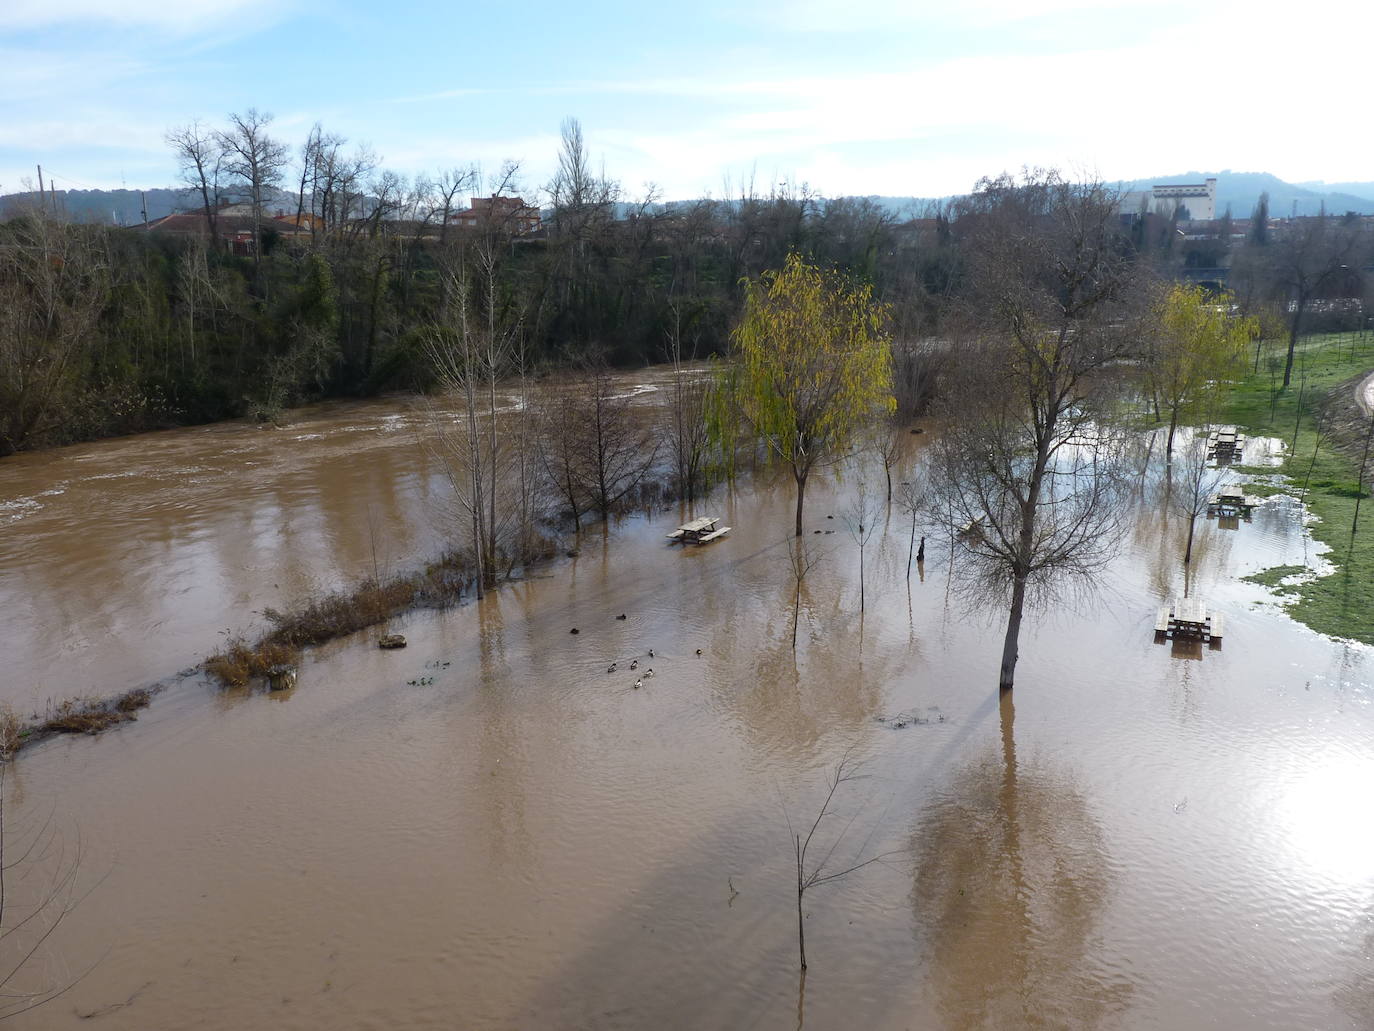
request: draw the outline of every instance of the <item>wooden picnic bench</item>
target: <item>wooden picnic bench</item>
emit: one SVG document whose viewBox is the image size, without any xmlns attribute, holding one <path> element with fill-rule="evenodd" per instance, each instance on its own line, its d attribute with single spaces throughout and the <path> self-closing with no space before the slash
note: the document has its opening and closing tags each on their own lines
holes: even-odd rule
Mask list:
<svg viewBox="0 0 1374 1031">
<path fill-rule="evenodd" d="M 733 528 L 728 526 L 716 527 L 720 517 L 702 517 L 685 523 L 665 536 L 672 542 L 691 543 L 702 545 L 725 535 Z"/>
<path fill-rule="evenodd" d="M 1154 631 L 1167 637 L 1197 637 L 1206 642 L 1221 640 L 1224 632 L 1224 620 L 1220 613 L 1208 611 L 1205 601 L 1195 598 L 1174 599 L 1169 603 L 1158 608 Z"/>
<path fill-rule="evenodd" d="M 1229 458 L 1234 460 L 1241 459 L 1245 442 L 1245 436 L 1238 432 L 1234 426 L 1219 428 L 1210 432 L 1207 440 L 1208 454 L 1209 459 Z"/>
<path fill-rule="evenodd" d="M 1239 487 L 1227 487 L 1220 490 L 1208 498 L 1208 513 L 1231 514 L 1237 513 L 1242 514 L 1248 518 L 1256 507 L 1263 503 L 1263 499 L 1256 496 L 1245 495 Z"/>
</svg>

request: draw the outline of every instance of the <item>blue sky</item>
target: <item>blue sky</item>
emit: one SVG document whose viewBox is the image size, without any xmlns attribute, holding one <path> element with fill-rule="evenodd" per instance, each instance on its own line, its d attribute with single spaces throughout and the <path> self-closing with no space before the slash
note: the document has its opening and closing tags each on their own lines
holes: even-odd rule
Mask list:
<svg viewBox="0 0 1374 1031">
<path fill-rule="evenodd" d="M 732 193 L 745 181 L 807 183 L 822 194 L 938 195 L 968 190 L 978 177 L 1035 164 L 1115 179 L 1205 168 L 1268 171 L 1290 180 L 1374 180 L 1366 64 L 1374 7 L 1366 1 L 1186 3 L 1121 0 L 968 0 L 956 2 L 698 0 L 690 4 L 612 2 L 496 4 L 267 0 L 3 0 L 0 4 L 0 193 L 24 189 L 40 161 L 59 187 L 170 186 L 176 174 L 162 135 L 172 126 L 254 106 L 275 113 L 274 133 L 297 146 L 314 121 L 378 152 L 386 166 L 408 176 L 476 162 L 493 171 L 505 158 L 521 161 L 524 191 L 533 197 L 553 172 L 561 120 L 579 118 L 594 158 L 634 198 L 654 184 L 663 198 Z"/>
</svg>

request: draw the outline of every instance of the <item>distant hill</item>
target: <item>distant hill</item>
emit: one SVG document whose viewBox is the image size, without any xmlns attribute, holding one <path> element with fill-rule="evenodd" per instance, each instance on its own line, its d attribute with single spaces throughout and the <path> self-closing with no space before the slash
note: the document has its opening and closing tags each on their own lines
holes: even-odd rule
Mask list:
<svg viewBox="0 0 1374 1031">
<path fill-rule="evenodd" d="M 118 190 L 58 190 L 55 194 L 58 209 L 73 221 L 121 225 L 134 225 L 143 222 L 141 191 L 122 189 Z M 145 191 L 149 218 L 154 219 L 183 209 L 182 191 L 169 189 L 154 188 Z M 0 198 L 0 216 L 6 217 L 39 205 L 39 195 L 35 192 L 9 194 Z M 50 194 L 46 203 L 53 203 Z"/>
<path fill-rule="evenodd" d="M 121 225 L 138 225 L 144 221 L 143 205 L 145 195 L 148 220 L 156 219 L 172 213 L 197 209 L 201 204 L 199 196 L 185 189 L 153 188 L 142 191 L 125 189 L 115 190 L 56 190 L 55 197 L 57 208 L 70 220 L 76 222 Z M 39 205 L 39 195 L 34 191 L 0 196 L 0 219 L 7 218 Z M 49 206 L 54 202 L 50 193 L 44 199 Z M 225 195 L 227 200 L 240 199 L 235 195 Z M 286 198 L 286 194 L 277 191 L 275 197 Z"/>
<path fill-rule="evenodd" d="M 1374 200 L 1374 182 L 1325 183 L 1320 181 L 1296 183 L 1294 185 L 1320 192 L 1326 191 L 1350 195 L 1367 200 Z"/>
<path fill-rule="evenodd" d="M 1219 172 L 1191 171 L 1113 183 L 1125 191 L 1149 188 L 1152 184 L 1198 182 L 1214 175 L 1217 179 L 1217 213 L 1224 213 L 1228 205 L 1234 217 L 1249 217 L 1263 191 L 1269 194 L 1271 216 L 1317 215 L 1324 201 L 1328 214 L 1339 215 L 1351 211 L 1361 214 L 1374 214 L 1374 182 L 1325 183 L 1321 182 L 1288 183 L 1268 173 L 1233 172 L 1226 170 Z M 142 200 L 138 190 L 58 190 L 56 196 L 59 208 L 73 221 L 135 226 L 143 221 Z M 145 191 L 149 219 L 196 208 L 200 198 L 183 189 L 155 188 Z M 869 195 L 863 198 L 875 202 L 899 220 L 925 215 L 932 205 L 954 199 L 950 197 L 926 198 L 922 197 Z M 37 193 L 20 193 L 0 196 L 0 219 L 10 217 L 38 203 Z M 279 191 L 269 198 L 268 205 L 294 207 L 294 197 Z M 636 206 L 624 203 L 616 205 L 616 215 L 623 218 Z M 652 205 L 656 211 L 687 201 Z"/>
</svg>

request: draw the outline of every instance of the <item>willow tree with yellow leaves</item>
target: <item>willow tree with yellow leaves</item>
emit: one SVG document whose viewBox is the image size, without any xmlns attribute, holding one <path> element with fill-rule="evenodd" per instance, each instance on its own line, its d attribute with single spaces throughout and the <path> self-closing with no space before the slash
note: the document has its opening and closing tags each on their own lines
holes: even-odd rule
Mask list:
<svg viewBox="0 0 1374 1031">
<path fill-rule="evenodd" d="M 737 355 L 735 393 L 741 416 L 791 470 L 796 486 L 795 535 L 802 535 L 805 487 L 814 469 L 846 457 L 858 430 L 879 414 L 895 411 L 890 340 L 885 331 L 886 307 L 873 300 L 870 286 L 852 280 L 839 271 L 820 269 L 792 253 L 781 268 L 744 283 L 745 299 L 743 318 L 733 334 Z"/>
<path fill-rule="evenodd" d="M 1163 291 L 1155 303 L 1156 334 L 1147 365 L 1150 386 L 1161 417 L 1166 411 L 1170 420 L 1165 453 L 1171 457 L 1176 430 L 1181 421 L 1191 416 L 1209 416 L 1232 379 L 1242 371 L 1248 343 L 1259 334 L 1258 322 L 1253 318 L 1232 316 L 1229 294 L 1210 298 L 1200 287 L 1174 284 Z"/>
</svg>

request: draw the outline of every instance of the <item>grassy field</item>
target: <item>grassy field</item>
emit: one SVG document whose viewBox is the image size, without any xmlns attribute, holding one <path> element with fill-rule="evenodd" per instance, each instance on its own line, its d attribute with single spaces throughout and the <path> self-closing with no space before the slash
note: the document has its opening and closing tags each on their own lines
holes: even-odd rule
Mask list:
<svg viewBox="0 0 1374 1031">
<path fill-rule="evenodd" d="M 1352 539 L 1351 528 L 1360 486 L 1358 482 L 1360 451 L 1367 426 L 1354 402 L 1355 383 L 1374 369 L 1374 335 L 1332 334 L 1306 338 L 1298 345 L 1291 386 L 1280 394 L 1285 342 L 1273 342 L 1267 353 L 1262 352 L 1256 373 L 1252 352 L 1250 374 L 1230 393 L 1219 420 L 1243 426 L 1251 435 L 1278 437 L 1290 448 L 1280 469 L 1252 469 L 1257 473 L 1281 472 L 1290 479 L 1289 492 L 1299 495 L 1320 521 L 1311 527 L 1313 537 L 1333 549 L 1326 557 L 1337 566 L 1333 574 L 1284 590 L 1299 597 L 1288 611 L 1296 618 L 1319 632 L 1374 644 L 1374 503 L 1362 503 L 1357 530 Z M 1282 567 L 1272 571 L 1274 582 L 1293 570 Z M 1265 583 L 1262 573 L 1250 579 Z"/>
</svg>

